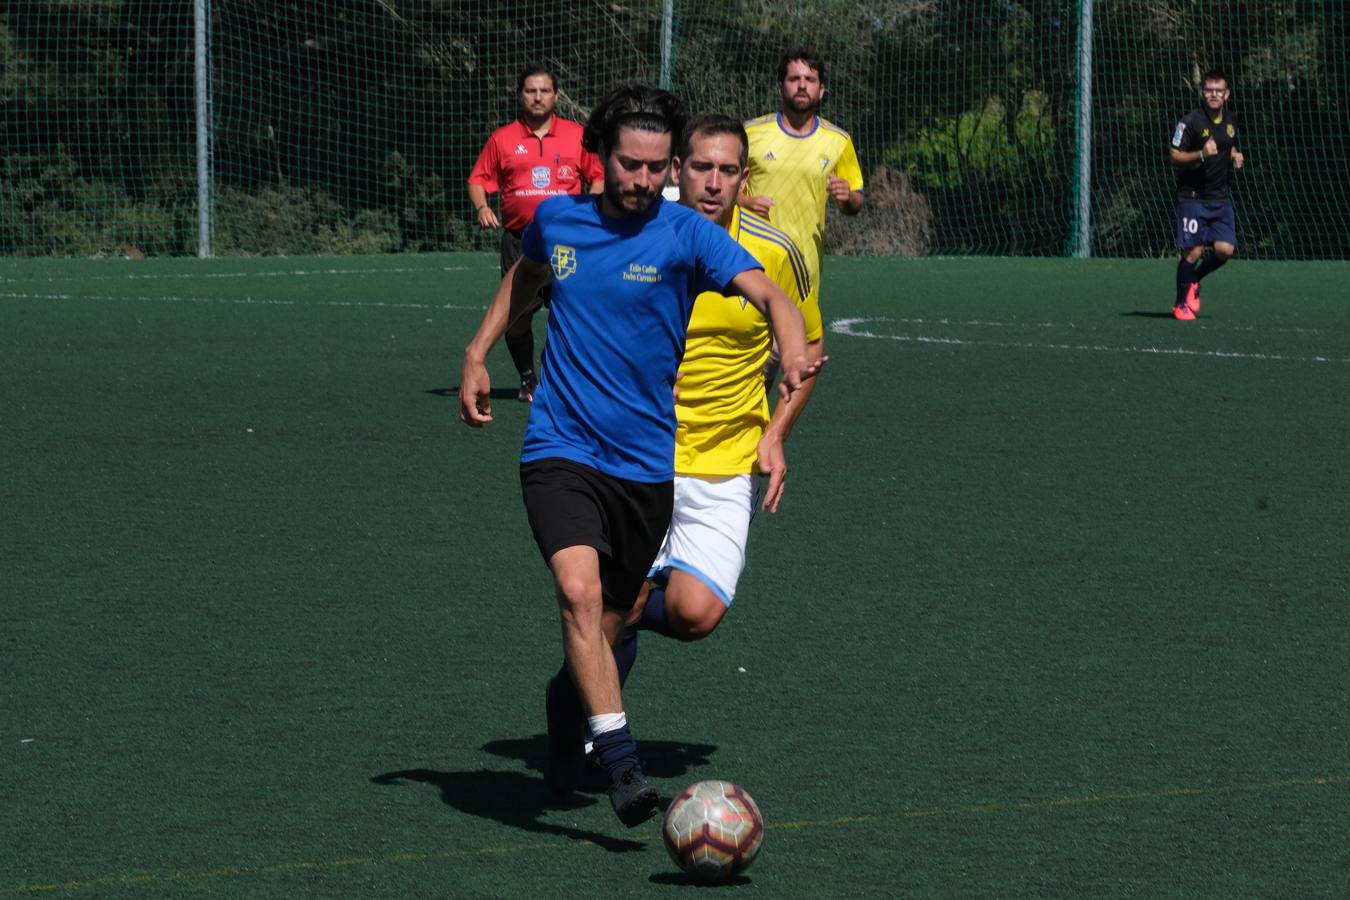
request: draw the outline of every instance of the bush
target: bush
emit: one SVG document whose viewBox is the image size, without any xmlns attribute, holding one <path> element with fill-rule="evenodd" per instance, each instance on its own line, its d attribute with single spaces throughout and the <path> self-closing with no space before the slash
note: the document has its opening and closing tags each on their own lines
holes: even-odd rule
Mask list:
<svg viewBox="0 0 1350 900">
<path fill-rule="evenodd" d="M 826 252 L 849 255 L 922 256 L 931 252 L 934 230 L 932 213 L 926 198 L 913 190 L 908 177 L 901 170 L 878 166 L 865 182 L 865 203 L 858 215 L 851 217 L 840 214 L 830 202 L 830 221 L 826 233 Z"/>
<path fill-rule="evenodd" d="M 181 254 L 196 251 L 194 208 L 172 185 L 152 185 L 145 198 L 133 198 L 119 181 L 80 177 L 73 157 L 60 147 L 43 154 L 9 156 L 0 171 L 0 251 L 7 255 L 96 256 L 141 256 L 153 254 Z"/>
<path fill-rule="evenodd" d="M 252 194 L 235 188 L 222 188 L 215 202 L 213 252 L 220 255 L 324 255 L 384 253 L 400 250 L 401 239 L 397 222 L 391 214 L 376 210 L 362 210 L 349 219 L 341 206 L 328 194 L 309 188 L 284 186 L 279 188 L 264 188 Z"/>
</svg>

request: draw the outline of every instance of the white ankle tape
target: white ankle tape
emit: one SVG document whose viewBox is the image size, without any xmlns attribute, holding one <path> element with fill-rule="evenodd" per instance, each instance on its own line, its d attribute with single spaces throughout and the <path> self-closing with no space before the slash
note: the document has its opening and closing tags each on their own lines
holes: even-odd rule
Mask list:
<svg viewBox="0 0 1350 900">
<path fill-rule="evenodd" d="M 588 717 L 588 722 L 592 735 L 598 735 L 617 730 L 626 726 L 626 715 L 623 711 L 616 713 L 606 713 Z"/>
</svg>

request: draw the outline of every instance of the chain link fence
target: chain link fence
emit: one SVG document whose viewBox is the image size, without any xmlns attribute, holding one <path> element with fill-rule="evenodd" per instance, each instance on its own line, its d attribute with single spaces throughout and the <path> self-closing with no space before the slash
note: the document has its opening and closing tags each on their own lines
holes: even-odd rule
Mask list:
<svg viewBox="0 0 1350 900">
<path fill-rule="evenodd" d="M 1199 72 L 1214 65 L 1230 71 L 1247 165 L 1236 181 L 1241 253 L 1260 258 L 1345 258 L 1350 67 L 1345 3 L 1313 0 L 879 0 L 667 0 L 486 3 L 421 0 L 6 0 L 0 17 L 0 255 L 190 255 L 201 250 L 200 222 L 209 222 L 214 254 L 325 254 L 486 249 L 491 238 L 472 227 L 464 180 L 488 132 L 516 114 L 516 73 L 538 60 L 558 73 L 561 114 L 580 119 L 608 88 L 624 82 L 666 83 L 695 109 L 748 117 L 777 108 L 773 71 L 784 47 L 811 43 L 827 59 L 829 87 L 823 115 L 853 134 L 868 182 L 864 214 L 830 223 L 830 253 L 1170 256 L 1173 175 L 1165 155 L 1172 124 L 1195 103 Z M 195 90 L 199 61 L 206 91 Z M 198 155 L 199 122 L 207 157 Z"/>
</svg>

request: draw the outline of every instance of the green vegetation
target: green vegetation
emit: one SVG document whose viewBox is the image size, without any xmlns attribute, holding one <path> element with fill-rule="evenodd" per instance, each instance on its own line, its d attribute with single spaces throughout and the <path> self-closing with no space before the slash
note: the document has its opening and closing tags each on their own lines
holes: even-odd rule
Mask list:
<svg viewBox="0 0 1350 900">
<path fill-rule="evenodd" d="M 212 144 L 217 252 L 250 254 L 387 252 L 488 248 L 492 238 L 472 228 L 463 183 L 488 131 L 514 115 L 516 74 L 527 62 L 544 61 L 559 75 L 562 114 L 581 119 L 604 91 L 622 82 L 655 83 L 661 75 L 661 0 L 493 3 L 398 0 L 250 0 L 211 3 Z M 1060 255 L 1069 246 L 1076 206 L 1078 0 L 738 0 L 677 0 L 671 53 L 671 85 L 695 108 L 750 116 L 777 108 L 772 70 L 784 46 L 814 42 L 828 59 L 830 84 L 824 114 L 853 134 L 866 173 L 878 172 L 892 196 L 877 214 L 831 232 L 831 252 Z M 1148 257 L 1170 252 L 1172 174 L 1164 159 L 1169 127 L 1192 103 L 1199 71 L 1215 65 L 1229 69 L 1249 164 L 1236 187 L 1244 256 L 1295 258 L 1350 255 L 1350 182 L 1320 175 L 1350 168 L 1350 147 L 1338 140 L 1350 94 L 1345 5 L 1327 0 L 1280 0 L 1236 4 L 1212 0 L 1120 0 L 1095 6 L 1093 101 L 1093 247 L 1098 254 Z M 7 0 L 0 16 L 0 255 L 185 255 L 197 249 L 192 4 L 176 0 Z"/>
</svg>

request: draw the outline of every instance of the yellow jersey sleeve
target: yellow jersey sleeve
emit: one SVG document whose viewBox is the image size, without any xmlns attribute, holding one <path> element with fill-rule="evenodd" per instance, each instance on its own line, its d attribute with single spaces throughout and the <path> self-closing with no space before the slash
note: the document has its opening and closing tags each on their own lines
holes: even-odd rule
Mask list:
<svg viewBox="0 0 1350 900">
<path fill-rule="evenodd" d="M 855 148 L 849 136 L 844 132 L 843 137 L 843 143 L 834 172 L 835 175 L 847 181 L 851 191 L 861 191 L 865 188 L 861 167 L 857 157 Z"/>
</svg>

